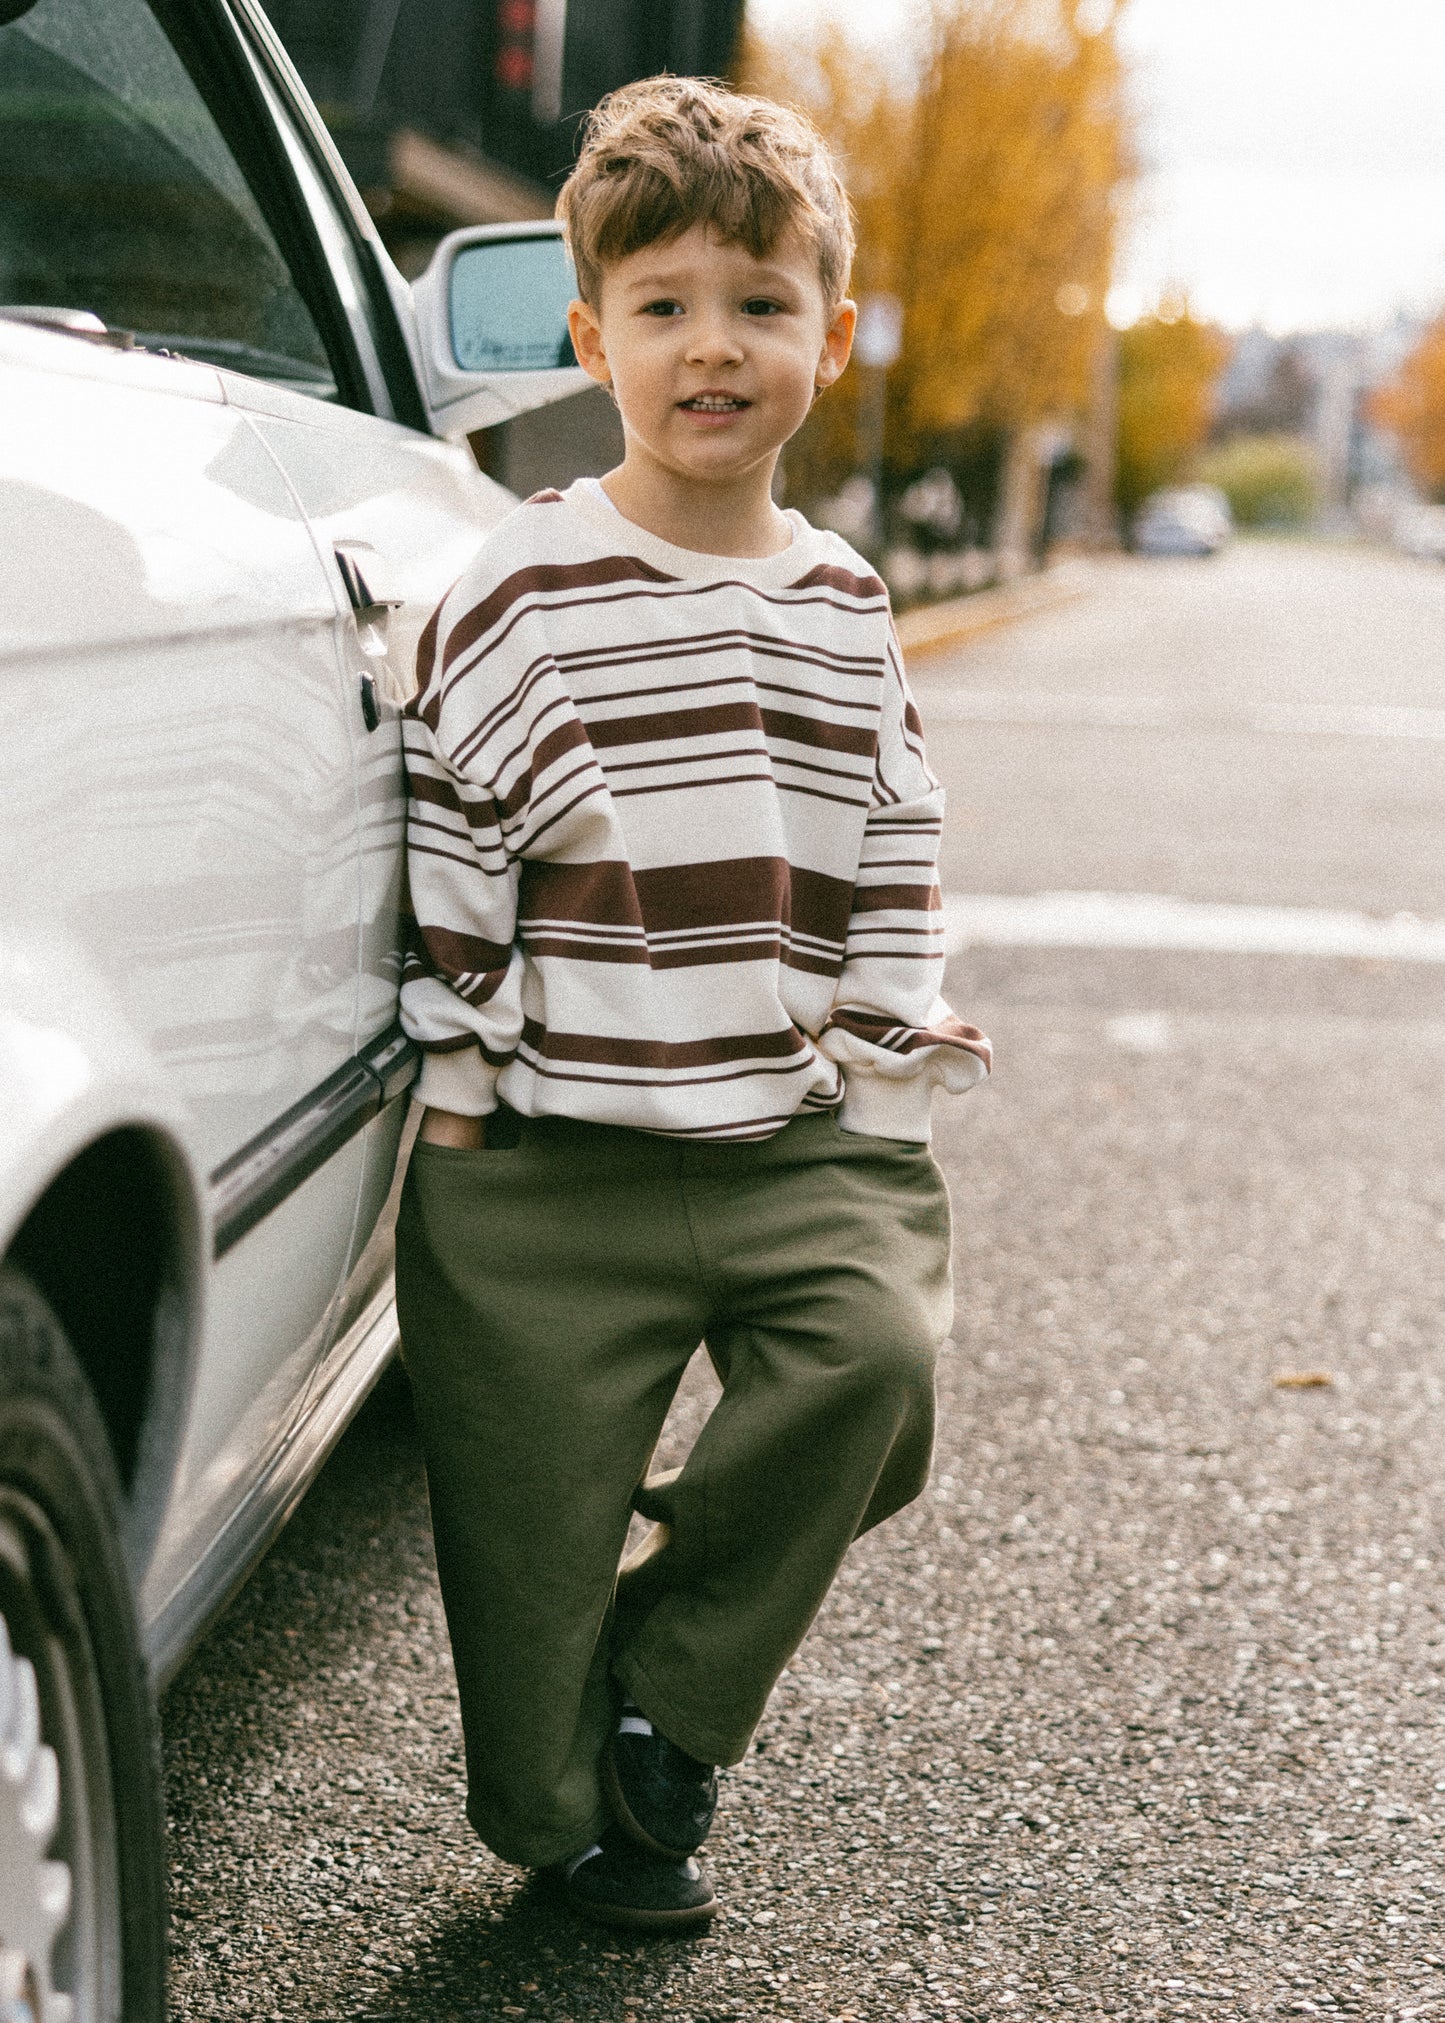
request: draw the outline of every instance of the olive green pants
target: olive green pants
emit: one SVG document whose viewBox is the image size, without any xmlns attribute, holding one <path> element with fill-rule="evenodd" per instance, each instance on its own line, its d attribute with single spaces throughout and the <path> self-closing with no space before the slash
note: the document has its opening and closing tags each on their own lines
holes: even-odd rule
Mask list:
<svg viewBox="0 0 1445 2023">
<path fill-rule="evenodd" d="M 606 1822 L 597 1769 L 621 1685 L 667 1737 L 700 1759 L 728 1765 L 742 1758 L 774 1683 L 805 1634 L 853 1537 L 909 1502 L 925 1484 L 932 1449 L 934 1360 L 952 1319 L 948 1200 L 927 1147 L 845 1133 L 831 1113 L 808 1113 L 756 1143 L 694 1142 L 558 1119 L 522 1120 L 515 1147 L 474 1152 L 417 1144 L 403 1194 L 397 1234 L 397 1305 L 426 1457 L 437 1560 L 460 1692 L 473 1826 L 500 1856 L 538 1866 L 578 1852 Z M 704 1336 L 724 1389 L 682 1471 L 664 1487 L 639 1491 L 671 1400 L 689 1359 Z M 618 1585 L 618 1566 L 634 1504 L 671 1527 L 667 1547 Z"/>
</svg>

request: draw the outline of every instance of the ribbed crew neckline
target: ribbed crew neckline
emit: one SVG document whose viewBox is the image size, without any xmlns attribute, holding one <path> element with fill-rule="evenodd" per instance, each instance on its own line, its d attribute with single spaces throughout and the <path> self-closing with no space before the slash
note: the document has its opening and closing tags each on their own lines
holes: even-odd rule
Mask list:
<svg viewBox="0 0 1445 2023">
<path fill-rule="evenodd" d="M 795 509 L 784 509 L 794 537 L 787 548 L 767 557 L 722 556 L 682 547 L 667 541 L 632 522 L 614 505 L 597 478 L 579 478 L 562 494 L 563 502 L 613 543 L 624 540 L 628 552 L 679 579 L 707 581 L 740 580 L 761 588 L 786 587 L 829 558 L 830 537 L 814 527 Z"/>
</svg>

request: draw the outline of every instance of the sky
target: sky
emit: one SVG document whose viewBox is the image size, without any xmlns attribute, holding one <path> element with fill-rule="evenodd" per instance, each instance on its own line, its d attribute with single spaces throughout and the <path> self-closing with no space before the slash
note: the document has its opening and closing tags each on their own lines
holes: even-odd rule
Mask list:
<svg viewBox="0 0 1445 2023">
<path fill-rule="evenodd" d="M 1445 0 L 1129 0 L 1121 37 L 1130 59 L 1144 172 L 1121 254 L 1111 314 L 1128 322 L 1168 288 L 1184 287 L 1198 312 L 1236 329 L 1258 322 L 1277 332 L 1322 327 L 1379 328 L 1402 310 L 1415 315 L 1445 306 Z M 797 23 L 805 12 L 835 11 L 868 40 L 896 40 L 910 0 L 748 0 L 758 25 Z"/>
</svg>

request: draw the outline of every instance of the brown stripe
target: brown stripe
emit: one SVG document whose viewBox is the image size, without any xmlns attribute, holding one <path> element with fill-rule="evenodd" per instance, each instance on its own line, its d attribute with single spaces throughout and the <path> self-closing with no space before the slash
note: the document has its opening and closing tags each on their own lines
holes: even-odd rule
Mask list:
<svg viewBox="0 0 1445 2023">
<path fill-rule="evenodd" d="M 808 1043 L 794 1026 L 762 1034 L 728 1035 L 683 1042 L 648 1041 L 550 1030 L 537 1021 L 528 1019 L 523 1022 L 521 1041 L 541 1058 L 551 1061 L 651 1068 L 682 1068 L 707 1066 L 754 1059 L 790 1059 L 808 1050 Z"/>
<path fill-rule="evenodd" d="M 592 780 L 545 821 L 528 830 L 524 827 L 517 832 L 521 838 L 518 848 L 519 853 L 534 850 L 541 839 L 587 801 L 607 793 L 606 782 L 599 777 Z M 549 787 L 549 794 L 568 782 L 563 781 L 555 788 Z M 577 771 L 584 772 L 592 769 L 584 766 Z M 569 779 L 577 777 L 575 772 Z"/>
<path fill-rule="evenodd" d="M 644 715 L 597 719 L 588 722 L 588 732 L 595 747 L 601 749 L 633 743 L 717 736 L 727 732 L 760 728 L 759 713 L 755 705 L 744 702 L 691 709 L 660 710 Z"/>
<path fill-rule="evenodd" d="M 646 967 L 657 973 L 689 968 L 770 961 L 795 972 L 835 978 L 842 972 L 842 952 L 832 956 L 785 946 L 776 933 L 754 940 L 650 948 L 639 943 L 609 942 L 575 939 L 555 930 L 533 929 L 522 940 L 528 956 L 534 959 L 556 958 L 572 962 L 589 962 Z M 888 960 L 909 960 L 908 956 L 890 952 Z"/>
<path fill-rule="evenodd" d="M 502 818 L 515 818 L 530 801 L 537 779 L 568 753 L 589 746 L 586 728 L 575 718 L 570 717 L 537 740 L 528 764 L 505 793 L 497 796 L 497 806 Z"/>
<path fill-rule="evenodd" d="M 812 748 L 873 757 L 877 738 L 871 726 L 837 724 L 797 713 L 759 707 L 750 700 L 692 708 L 660 710 L 621 717 L 597 718 L 583 704 L 583 712 L 593 746 L 602 749 L 618 745 L 664 741 L 675 743 L 761 728 L 765 735 Z"/>
<path fill-rule="evenodd" d="M 889 910 L 932 913 L 942 910 L 941 894 L 937 885 L 859 885 L 854 893 L 853 913 Z"/>
<path fill-rule="evenodd" d="M 513 604 L 526 595 L 564 592 L 626 582 L 668 584 L 678 580 L 634 557 L 612 555 L 577 564 L 534 564 L 512 573 L 458 619 L 449 631 L 442 663 L 443 672 L 448 671 L 457 658 L 491 629 Z"/>
<path fill-rule="evenodd" d="M 552 1081 L 589 1083 L 617 1089 L 656 1088 L 679 1090 L 696 1086 L 706 1087 L 764 1076 L 796 1075 L 804 1071 L 802 1062 L 790 1061 L 767 1067 L 752 1066 L 727 1072 L 689 1076 L 650 1076 L 644 1075 L 606 1076 L 549 1067 L 540 1060 L 528 1060 L 525 1064 L 532 1073 Z"/>
<path fill-rule="evenodd" d="M 446 774 L 433 774 L 409 770 L 407 777 L 408 795 L 413 802 L 436 807 L 461 817 L 471 830 L 485 832 L 497 828 L 497 805 L 489 796 L 481 795 L 475 800 L 463 800 Z"/>
<path fill-rule="evenodd" d="M 854 700 L 825 692 L 800 689 L 792 685 L 756 679 L 751 672 L 742 671 L 734 674 L 721 673 L 707 679 L 691 682 L 668 682 L 664 692 L 655 685 L 615 691 L 591 692 L 584 699 L 591 710 L 612 703 L 641 699 L 652 700 L 661 692 L 671 695 L 680 695 L 696 691 L 713 691 L 730 687 L 744 687 L 747 691 L 783 696 L 792 702 L 815 701 L 832 708 L 861 712 L 874 724 L 880 715 L 880 703 L 873 698 Z M 857 677 L 876 681 L 876 673 Z"/>
<path fill-rule="evenodd" d="M 965 1023 L 952 1014 L 929 1028 L 920 1029 L 862 1007 L 842 1006 L 832 1010 L 824 1029 L 838 1028 L 893 1053 L 906 1054 L 939 1045 L 949 1045 L 977 1054 L 987 1065 L 991 1064 L 991 1044 L 979 1029 Z"/>
<path fill-rule="evenodd" d="M 756 783 L 771 787 L 779 793 L 793 793 L 856 809 L 865 809 L 869 805 L 866 797 L 848 796 L 827 793 L 792 781 L 776 779 L 770 772 L 756 774 L 711 776 L 680 781 L 613 789 L 613 798 L 618 799 L 667 792 L 679 794 L 731 785 Z"/>
<path fill-rule="evenodd" d="M 529 664 L 518 681 L 458 743 L 452 755 L 452 762 L 462 770 L 507 723 L 521 715 L 523 705 L 533 692 L 555 670 L 550 656 L 543 655 Z M 524 740 L 545 717 L 558 710 L 567 711 L 571 706 L 571 698 L 564 693 L 542 704 L 530 718 L 524 718 Z M 457 676 L 444 693 L 464 678 Z"/>
<path fill-rule="evenodd" d="M 818 587 L 826 587 L 840 590 L 853 597 L 874 598 L 887 595 L 886 586 L 876 574 L 858 576 L 836 564 L 821 564 L 787 588 L 795 591 Z"/>
<path fill-rule="evenodd" d="M 421 694 L 425 689 L 435 668 L 436 656 L 443 599 L 433 610 L 419 638 L 415 660 L 415 670 L 418 687 L 417 693 L 406 706 L 406 715 L 417 716 Z"/>
<path fill-rule="evenodd" d="M 731 746 L 721 750 L 709 745 L 692 752 L 672 750 L 647 759 L 622 760 L 603 758 L 599 761 L 609 783 L 631 773 L 644 772 L 654 774 L 676 772 L 676 778 L 659 782 L 659 791 L 671 785 L 681 788 L 709 784 L 711 776 L 679 769 L 758 760 L 776 769 L 804 772 L 858 786 L 865 784 L 870 775 L 858 769 L 803 760 L 765 744 L 756 746 Z M 781 779 L 775 779 L 780 788 L 789 784 Z M 865 806 L 866 802 L 860 799 L 856 805 Z"/>
<path fill-rule="evenodd" d="M 518 905 L 519 926 L 526 928 L 541 919 L 619 926 L 643 927 L 643 918 L 632 872 L 626 862 L 617 860 L 577 864 L 527 860 L 521 865 Z"/>
<path fill-rule="evenodd" d="M 625 861 L 573 864 L 528 860 L 522 864 L 518 912 L 524 926 L 559 921 L 607 927 L 631 927 L 654 934 L 760 923 L 786 925 L 810 937 L 842 945 L 851 911 L 854 889 L 849 881 L 789 864 L 782 858 L 759 857 L 667 866 L 634 871 Z"/>
<path fill-rule="evenodd" d="M 883 675 L 885 664 L 878 655 L 842 654 L 814 642 L 749 631 L 740 627 L 711 632 L 636 639 L 562 651 L 557 654 L 558 664 L 594 672 L 609 666 L 705 655 L 739 648 L 769 658 L 789 660 L 839 674 L 877 679 Z"/>
<path fill-rule="evenodd" d="M 775 644 L 766 657 L 793 659 L 848 678 L 878 681 L 884 678 L 887 668 L 877 656 L 849 656 L 861 663 L 855 669 L 841 664 L 843 656 L 835 656 L 832 662 L 820 660 L 803 648 L 790 652 Z M 590 597 L 571 596 L 561 609 L 568 614 L 587 608 L 643 598 L 656 600 L 725 587 L 718 584 L 693 584 L 670 590 L 654 588 L 635 589 Z M 455 681 L 462 679 L 505 643 L 525 613 L 518 612 L 474 660 L 453 672 L 451 681 L 440 683 L 420 714 L 434 728 L 441 703 Z M 630 646 L 625 654 L 616 656 L 616 664 L 627 665 L 647 657 Z M 709 648 L 693 648 L 682 654 L 672 651 L 662 658 L 694 657 L 715 650 Z M 449 643 L 445 665 L 449 670 L 453 656 Z M 554 663 L 550 651 L 543 664 L 550 666 Z M 735 583 L 730 587 L 748 589 L 752 586 Z M 779 692 L 792 693 L 792 688 L 782 687 Z M 610 663 L 594 661 L 593 666 Z M 834 699 L 823 695 L 820 700 Z"/>
<path fill-rule="evenodd" d="M 877 747 L 877 735 L 874 727 L 842 725 L 796 713 L 764 708 L 761 713 L 764 729 L 769 736 L 826 750 L 850 753 L 872 759 Z"/>
<path fill-rule="evenodd" d="M 696 644 L 683 640 L 669 646 L 666 652 L 643 651 L 634 643 L 619 651 L 588 656 L 580 671 L 592 673 L 611 667 L 643 666 L 651 662 L 669 664 L 689 659 L 709 657 L 725 649 L 712 644 Z M 766 647 L 760 644 L 747 647 L 750 658 L 787 661 L 835 676 L 841 679 L 877 681 L 883 678 L 882 665 L 864 663 L 856 667 L 840 666 L 801 650 L 785 650 L 780 643 Z M 790 694 L 796 691 L 790 685 L 781 687 L 780 693 Z M 654 687 L 641 692 L 654 695 L 658 690 Z"/>
<path fill-rule="evenodd" d="M 513 951 L 511 945 L 495 943 L 480 937 L 459 932 L 430 922 L 421 931 L 427 952 L 438 970 L 450 980 L 469 975 L 485 975 L 508 967 Z"/>
</svg>

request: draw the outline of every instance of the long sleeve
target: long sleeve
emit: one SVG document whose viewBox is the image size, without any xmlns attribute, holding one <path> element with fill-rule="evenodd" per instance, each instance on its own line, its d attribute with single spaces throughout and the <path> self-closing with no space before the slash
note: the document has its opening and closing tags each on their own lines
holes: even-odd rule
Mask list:
<svg viewBox="0 0 1445 2023">
<path fill-rule="evenodd" d="M 485 1115 L 497 1107 L 495 1084 L 499 1070 L 513 1054 L 521 1028 L 520 955 L 514 944 L 519 869 L 506 850 L 495 801 L 487 790 L 451 765 L 424 724 L 407 724 L 405 746 L 408 779 L 407 860 L 408 905 L 404 920 L 401 1021 L 425 1052 L 417 1095 L 429 1105 L 471 1115 Z"/>
<path fill-rule="evenodd" d="M 521 955 L 515 944 L 519 867 L 503 832 L 489 744 L 472 737 L 463 740 L 461 757 L 451 751 L 446 731 L 469 728 L 475 720 L 458 708 L 460 679 L 449 686 L 439 633 L 445 604 L 432 617 L 418 648 L 419 691 L 403 722 L 403 743 L 408 785 L 406 880 L 400 1013 L 403 1028 L 423 1048 L 424 1064 L 416 1094 L 423 1103 L 469 1115 L 486 1115 L 497 1107 L 496 1076 L 515 1050 L 521 1029 Z"/>
<path fill-rule="evenodd" d="M 820 1049 L 844 1069 L 845 1090 L 839 1123 L 864 1135 L 928 1141 L 932 1092 L 937 1085 L 960 1094 L 988 1075 L 990 1044 L 980 1030 L 959 1020 L 939 994 L 945 960 L 942 906 L 937 870 L 944 804 L 944 791 L 927 764 L 919 717 L 907 685 L 891 626 L 878 752 L 841 973 L 832 1008 L 820 1036 Z"/>
</svg>

